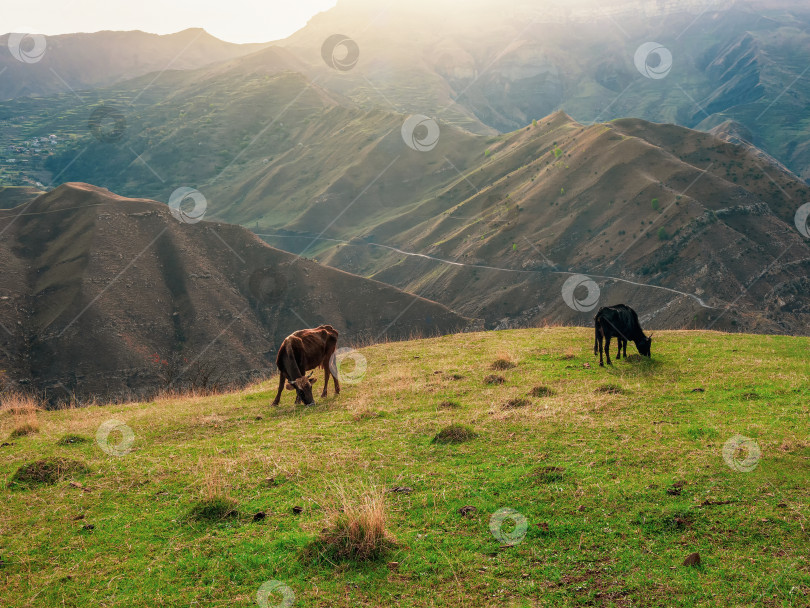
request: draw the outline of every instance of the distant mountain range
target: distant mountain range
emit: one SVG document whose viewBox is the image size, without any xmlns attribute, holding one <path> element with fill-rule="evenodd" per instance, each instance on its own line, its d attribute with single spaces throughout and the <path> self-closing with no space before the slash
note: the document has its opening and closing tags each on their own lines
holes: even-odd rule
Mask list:
<svg viewBox="0 0 810 608">
<path fill-rule="evenodd" d="M 146 200 L 123 198 L 91 185 L 67 183 L 19 208 L 0 212 L 0 369 L 18 385 L 33 389 L 53 400 L 94 395 L 109 399 L 153 395 L 156 391 L 240 383 L 268 374 L 274 364 L 276 351 L 284 337 L 300 327 L 329 323 L 340 331 L 340 345 L 452 332 L 469 327 L 469 321 L 439 305 L 383 284 L 335 270 L 269 247 L 249 232 L 237 226 L 213 222 L 181 223 L 164 204 Z"/>
<path fill-rule="evenodd" d="M 686 0 L 540 3 L 519 1 L 502 3 L 473 2 L 460 12 L 435 1 L 383 7 L 375 4 L 348 0 L 313 18 L 305 28 L 279 43 L 306 61 L 311 69 L 307 76 L 365 107 L 377 106 L 403 113 L 420 113 L 482 134 L 511 131 L 560 109 L 585 124 L 629 116 L 706 130 L 731 120 L 751 134 L 752 142 L 774 156 L 804 179 L 810 178 L 810 149 L 808 143 L 810 112 L 810 4 L 801 0 L 753 0 L 725 2 Z M 320 53 L 322 42 L 336 32 L 352 37 L 359 49 L 358 63 L 349 71 L 337 71 L 326 67 Z M 636 63 L 657 65 L 657 47 L 670 54 L 669 67 L 647 78 Z"/>
<path fill-rule="evenodd" d="M 234 44 L 221 41 L 199 28 L 194 28 L 168 35 L 159 35 L 138 31 L 106 31 L 48 36 L 4 34 L 0 38 L 0 101 L 22 97 L 39 97 L 104 86 L 151 73 L 156 75 L 165 70 L 191 69 L 254 52 L 267 44 Z"/>
<path fill-rule="evenodd" d="M 47 188 L 67 180 L 89 182 L 126 195 L 166 200 L 179 185 L 197 188 L 209 199 L 209 216 L 248 227 L 275 246 L 440 302 L 463 316 L 483 319 L 489 328 L 553 322 L 589 323 L 592 312 L 568 306 L 561 295 L 567 278 L 583 273 L 599 284 L 602 304 L 623 300 L 636 304 L 646 324 L 662 327 L 707 327 L 781 333 L 809 333 L 808 240 L 793 226 L 796 209 L 810 199 L 808 158 L 810 11 L 804 2 L 704 2 L 618 3 L 539 13 L 532 3 L 472 3 L 462 14 L 448 14 L 439 2 L 384 6 L 343 0 L 288 39 L 248 54 L 193 69 L 171 69 L 100 87 L 37 99 L 19 98 L 0 104 L 0 138 L 24 150 L 8 153 L 3 170 L 6 182 Z M 92 132 L 91 115 L 106 113 L 106 135 Z M 56 143 L 31 143 L 53 133 Z"/>
</svg>

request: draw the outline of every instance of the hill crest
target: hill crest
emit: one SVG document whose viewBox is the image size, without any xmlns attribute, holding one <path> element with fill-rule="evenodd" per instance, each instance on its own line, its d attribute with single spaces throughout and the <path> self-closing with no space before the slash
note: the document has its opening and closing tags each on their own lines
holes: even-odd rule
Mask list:
<svg viewBox="0 0 810 608">
<path fill-rule="evenodd" d="M 0 246 L 0 323 L 5 328 L 0 337 L 0 365 L 17 382 L 58 399 L 72 393 L 117 398 L 152 394 L 159 389 L 187 386 L 204 363 L 213 384 L 241 383 L 270 373 L 280 341 L 294 330 L 329 322 L 341 333 L 340 345 L 454 331 L 468 327 L 470 322 L 439 304 L 407 294 L 387 285 L 332 269 L 272 248 L 241 227 L 216 222 L 182 223 L 175 219 L 166 205 L 155 201 L 125 198 L 88 184 L 70 182 L 18 208 L 0 211 L 0 230 L 5 231 Z M 170 366 L 172 373 L 184 372 L 188 377 L 167 378 Z M 167 364 L 154 364 L 153 356 Z"/>
</svg>

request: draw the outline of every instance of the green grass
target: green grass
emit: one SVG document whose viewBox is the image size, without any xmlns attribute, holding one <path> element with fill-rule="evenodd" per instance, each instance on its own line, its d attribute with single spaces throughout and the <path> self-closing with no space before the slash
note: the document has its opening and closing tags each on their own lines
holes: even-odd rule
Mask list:
<svg viewBox="0 0 810 608">
<path fill-rule="evenodd" d="M 296 594 L 295 606 L 669 606 L 806 606 L 810 603 L 808 437 L 808 338 L 674 331 L 657 333 L 651 361 L 634 358 L 600 369 L 592 356 L 592 329 L 554 328 L 468 334 L 365 348 L 367 376 L 310 408 L 294 405 L 289 393 L 272 409 L 274 380 L 237 394 L 39 413 L 40 432 L 1 448 L 0 591 L 3 606 L 256 606 L 256 592 L 266 581 L 281 581 Z M 307 559 L 307 550 L 321 535 L 336 488 L 407 486 L 411 491 L 385 493 L 390 550 L 368 561 Z M 53 485 L 10 488 L 7 481 L 25 463 L 59 457 L 87 465 L 61 474 Z M 107 455 L 95 442 L 59 445 L 67 433 L 94 438 L 100 424 L 115 417 L 134 431 L 132 448 L 121 457 Z M 723 445 L 736 434 L 754 439 L 762 452 L 757 467 L 745 474 L 724 462 Z M 231 498 L 228 517 L 189 517 L 204 496 Z M 454 424 L 470 427 L 478 437 L 462 443 L 432 443 L 439 430 Z M 502 371 L 503 384 L 484 384 L 492 363 L 506 351 L 516 366 Z M 0 413 L 0 436 L 7 436 L 15 419 Z M 702 559 L 698 567 L 681 566 L 685 557 L 696 550 Z M 528 398 L 528 406 L 503 409 L 504 402 Z M 464 517 L 457 511 L 468 504 L 478 509 Z M 269 605 L 278 605 L 282 595 L 273 593 Z M 526 397 L 537 386 L 551 390 Z"/>
</svg>

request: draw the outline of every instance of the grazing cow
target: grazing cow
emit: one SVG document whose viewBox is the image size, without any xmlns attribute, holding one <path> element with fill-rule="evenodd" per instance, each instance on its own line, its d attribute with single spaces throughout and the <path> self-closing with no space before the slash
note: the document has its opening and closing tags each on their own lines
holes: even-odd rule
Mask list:
<svg viewBox="0 0 810 608">
<path fill-rule="evenodd" d="M 616 358 L 621 360 L 622 350 L 626 359 L 627 357 L 626 349 L 628 340 L 633 341 L 642 356 L 651 357 L 651 351 L 652 333 L 648 338 L 644 333 L 640 325 L 637 313 L 631 307 L 621 304 L 600 308 L 594 319 L 595 325 L 595 332 L 594 355 L 599 354 L 600 358 L 600 366 L 604 366 L 603 359 L 603 338 L 604 342 L 604 353 L 607 358 L 607 364 L 612 365 L 609 354 L 610 341 L 613 336 L 617 337 L 619 347 Z"/>
<path fill-rule="evenodd" d="M 308 371 L 322 366 L 326 372 L 321 398 L 326 397 L 330 374 L 334 381 L 335 395 L 340 393 L 339 381 L 336 375 L 330 373 L 330 360 L 333 356 L 337 346 L 338 332 L 330 325 L 322 325 L 313 329 L 298 330 L 286 338 L 282 343 L 278 352 L 276 363 L 280 375 L 278 392 L 272 405 L 279 405 L 282 392 L 286 385 L 287 390 L 295 390 L 297 395 L 296 403 L 302 402 L 308 405 L 314 405 L 312 386 L 317 380 L 311 374 L 307 375 Z"/>
</svg>

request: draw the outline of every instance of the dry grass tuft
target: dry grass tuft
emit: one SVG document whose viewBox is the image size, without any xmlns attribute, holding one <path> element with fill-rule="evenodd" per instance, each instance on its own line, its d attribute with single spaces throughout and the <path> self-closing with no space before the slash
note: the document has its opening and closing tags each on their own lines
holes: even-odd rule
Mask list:
<svg viewBox="0 0 810 608">
<path fill-rule="evenodd" d="M 201 521 L 218 521 L 230 517 L 234 517 L 238 514 L 236 510 L 237 501 L 228 495 L 225 484 L 224 462 L 220 459 L 203 460 L 201 456 L 198 460 L 197 473 L 202 479 L 200 490 L 200 498 L 189 513 L 189 518 Z"/>
<path fill-rule="evenodd" d="M 14 416 L 25 416 L 43 409 L 37 399 L 33 396 L 29 394 L 21 392 L 13 391 L 0 396 L 0 412 L 10 414 Z"/>
<path fill-rule="evenodd" d="M 505 382 L 505 378 L 501 376 L 493 374 L 491 374 L 484 377 L 484 382 L 487 384 L 502 384 Z"/>
<path fill-rule="evenodd" d="M 548 397 L 553 396 L 557 393 L 554 390 L 546 386 L 539 385 L 534 387 L 529 391 L 529 395 L 533 397 Z"/>
<path fill-rule="evenodd" d="M 42 409 L 36 398 L 28 394 L 19 392 L 11 392 L 3 395 L 0 399 L 0 412 L 10 415 L 14 418 L 15 427 L 11 433 L 10 438 L 17 438 L 33 434 L 39 431 L 39 425 L 37 417 L 37 412 Z"/>
<path fill-rule="evenodd" d="M 474 431 L 465 425 L 457 424 L 452 424 L 439 431 L 432 441 L 432 443 L 445 444 L 455 444 L 474 439 L 478 436 Z"/>
<path fill-rule="evenodd" d="M 438 409 L 457 409 L 461 407 L 461 406 L 458 402 L 450 400 L 444 400 L 437 405 Z"/>
<path fill-rule="evenodd" d="M 573 347 L 568 347 L 565 352 L 560 358 L 562 360 L 570 360 L 576 358 L 576 356 L 575 351 Z"/>
<path fill-rule="evenodd" d="M 396 546 L 395 540 L 388 530 L 388 517 L 386 509 L 385 493 L 382 488 L 361 486 L 351 487 L 337 482 L 333 487 L 333 495 L 323 506 L 326 517 L 324 526 L 318 538 L 308 546 L 306 552 L 310 557 L 325 556 L 332 560 L 349 560 L 362 562 L 380 559 Z"/>
</svg>

